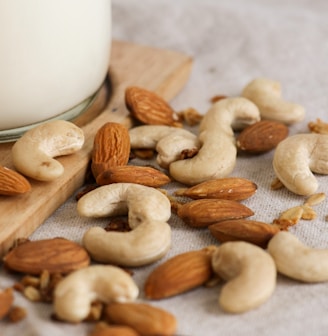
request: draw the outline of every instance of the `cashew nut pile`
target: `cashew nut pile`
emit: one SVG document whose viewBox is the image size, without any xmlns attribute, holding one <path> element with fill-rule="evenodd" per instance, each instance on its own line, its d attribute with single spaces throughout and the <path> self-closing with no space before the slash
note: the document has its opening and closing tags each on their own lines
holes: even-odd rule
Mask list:
<svg viewBox="0 0 328 336">
<path fill-rule="evenodd" d="M 94 265 L 72 272 L 56 286 L 54 304 L 56 315 L 61 319 L 73 323 L 82 321 L 88 316 L 91 303 L 97 300 L 105 303 L 131 301 L 138 297 L 139 290 L 131 277 L 116 266 L 139 267 L 158 261 L 166 255 L 171 246 L 171 228 L 169 224 L 172 206 L 168 197 L 158 189 L 135 183 L 120 182 L 97 187 L 78 200 L 77 211 L 80 216 L 91 218 L 101 218 L 127 215 L 130 230 L 126 232 L 108 231 L 98 225 L 89 229 L 83 234 L 82 244 L 95 262 L 114 265 Z M 200 122 L 198 136 L 184 129 L 163 125 L 142 125 L 129 130 L 131 149 L 154 149 L 158 153 L 157 164 L 168 172 L 173 179 L 186 185 L 192 185 L 229 176 L 236 165 L 237 151 L 234 132 L 241 130 L 263 118 L 280 121 L 288 125 L 301 121 L 304 117 L 304 109 L 299 105 L 283 101 L 279 83 L 259 77 L 243 89 L 242 97 L 224 98 L 213 104 Z M 207 269 L 206 278 L 213 271 L 225 283 L 220 287 L 219 304 L 223 311 L 230 313 L 242 313 L 258 307 L 266 302 L 273 294 L 276 287 L 277 273 L 283 274 L 293 279 L 305 282 L 315 282 L 328 281 L 327 250 L 318 250 L 305 246 L 290 232 L 277 231 L 270 240 L 266 249 L 244 241 L 229 241 L 214 247 L 206 268 L 199 267 L 195 274 L 203 278 L 202 269 Z M 13 160 L 16 168 L 28 177 L 49 182 L 63 173 L 63 167 L 53 157 L 72 153 L 81 148 L 84 140 L 82 130 L 68 122 L 57 121 L 37 127 L 26 134 L 13 146 Z M 273 169 L 278 178 L 286 188 L 298 195 L 311 195 L 318 189 L 318 183 L 313 173 L 328 174 L 328 135 L 316 134 L 298 134 L 281 141 L 275 149 L 273 160 Z M 165 276 L 175 281 L 185 281 L 184 288 L 188 288 L 188 279 L 184 278 L 180 268 Z M 183 150 L 195 150 L 195 156 L 185 159 L 180 159 Z M 232 221 L 236 219 L 237 206 L 231 206 Z"/>
<path fill-rule="evenodd" d="M 118 232 L 107 232 L 103 229 L 99 227 L 94 227 L 88 230 L 84 235 L 83 240 L 83 244 L 94 260 L 101 262 L 112 263 L 119 265 L 130 266 L 141 266 L 156 261 L 165 255 L 169 249 L 171 244 L 171 229 L 167 222 L 171 215 L 171 206 L 167 197 L 159 191 L 154 188 L 128 183 L 117 183 L 100 187 L 90 192 L 79 200 L 77 207 L 78 212 L 81 216 L 94 217 L 116 216 L 128 213 L 129 225 L 132 230 L 126 233 Z"/>
</svg>

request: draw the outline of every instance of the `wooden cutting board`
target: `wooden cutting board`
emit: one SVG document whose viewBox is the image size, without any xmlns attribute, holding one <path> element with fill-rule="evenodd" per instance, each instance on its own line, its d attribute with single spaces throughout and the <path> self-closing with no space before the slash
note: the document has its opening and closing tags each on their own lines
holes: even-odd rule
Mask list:
<svg viewBox="0 0 328 336">
<path fill-rule="evenodd" d="M 192 59 L 188 56 L 178 52 L 145 46 L 119 41 L 113 41 L 109 72 L 111 83 L 110 88 L 104 84 L 97 98 L 87 112 L 74 121 L 83 128 L 86 140 L 83 148 L 77 154 L 59 158 L 65 169 L 64 175 L 52 182 L 43 182 L 31 181 L 32 189 L 28 194 L 12 197 L 0 196 L 0 255 L 3 256 L 17 238 L 27 237 L 34 231 L 83 184 L 88 165 L 93 144 L 94 135 L 101 125 L 108 121 L 125 122 L 128 113 L 124 103 L 124 92 L 126 87 L 130 85 L 137 85 L 156 92 L 167 100 L 172 99 L 183 87 L 189 77 L 192 65 Z M 11 151 L 12 143 L 0 144 L 0 161 L 1 165 L 13 168 L 11 160 Z M 109 90 L 111 89 L 109 101 L 107 99 Z"/>
</svg>

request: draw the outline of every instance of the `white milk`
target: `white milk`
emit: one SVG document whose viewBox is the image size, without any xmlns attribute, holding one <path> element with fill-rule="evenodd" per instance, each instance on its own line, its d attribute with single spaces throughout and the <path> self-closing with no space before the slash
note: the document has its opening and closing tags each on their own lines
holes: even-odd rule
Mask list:
<svg viewBox="0 0 328 336">
<path fill-rule="evenodd" d="M 111 7 L 110 0 L 0 0 L 0 131 L 23 126 L 51 118 L 71 109 L 94 94 L 104 81 L 109 66 L 111 38 Z"/>
</svg>

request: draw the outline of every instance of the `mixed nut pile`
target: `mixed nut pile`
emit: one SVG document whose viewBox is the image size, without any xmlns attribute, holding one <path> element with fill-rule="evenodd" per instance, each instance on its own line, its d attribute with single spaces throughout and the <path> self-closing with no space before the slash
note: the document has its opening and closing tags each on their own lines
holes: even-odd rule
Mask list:
<svg viewBox="0 0 328 336">
<path fill-rule="evenodd" d="M 177 330 L 177 320 L 171 313 L 145 302 L 138 302 L 139 289 L 129 268 L 147 265 L 163 258 L 170 249 L 172 232 L 169 222 L 173 211 L 186 225 L 195 228 L 207 228 L 219 244 L 179 254 L 163 262 L 148 275 L 143 288 L 147 300 L 158 300 L 181 294 L 197 287 L 224 282 L 219 295 L 219 305 L 225 312 L 242 313 L 258 307 L 269 299 L 275 290 L 277 272 L 296 280 L 309 283 L 328 281 L 327 250 L 316 250 L 302 244 L 288 229 L 302 219 L 313 219 L 317 216 L 313 207 L 326 199 L 324 193 L 317 193 L 318 183 L 313 173 L 328 174 L 328 158 L 325 153 L 328 146 L 328 125 L 320 120 L 309 124 L 309 133 L 290 136 L 288 126 L 304 119 L 304 109 L 299 105 L 282 100 L 279 83 L 261 77 L 248 84 L 240 97 L 216 97 L 209 111 L 203 116 L 191 108 L 178 114 L 157 94 L 136 86 L 126 88 L 125 102 L 131 116 L 131 130 L 119 123 L 107 122 L 95 134 L 90 171 L 95 183 L 76 198 L 78 215 L 91 218 L 106 217 L 118 218 L 116 224 L 110 228 L 92 227 L 85 232 L 81 244 L 62 238 L 18 242 L 3 259 L 5 269 L 25 274 L 14 288 L 30 300 L 53 303 L 53 319 L 73 323 L 88 321 L 98 322 L 90 335 L 174 335 Z M 64 173 L 64 168 L 54 157 L 76 153 L 84 144 L 83 130 L 68 121 L 55 121 L 43 124 L 27 132 L 13 145 L 12 156 L 16 171 L 0 167 L 0 194 L 12 196 L 28 192 L 31 187 L 28 178 L 49 182 Z M 277 177 L 271 189 L 285 187 L 295 194 L 308 197 L 301 205 L 283 211 L 271 224 L 249 219 L 255 213 L 241 202 L 257 193 L 257 184 L 245 178 L 230 176 L 240 152 L 256 155 L 274 150 L 273 168 Z M 0 317 L 18 321 L 25 317 L 24 309 L 14 306 L 13 288 L 8 288 L 0 291 Z M 170 195 L 160 188 L 174 180 L 187 186 Z M 148 159 L 156 155 L 157 168 L 149 165 L 135 166 L 132 158 Z M 185 129 L 184 124 L 198 127 L 198 135 Z M 34 159 L 27 158 L 25 153 L 34 153 Z"/>
</svg>

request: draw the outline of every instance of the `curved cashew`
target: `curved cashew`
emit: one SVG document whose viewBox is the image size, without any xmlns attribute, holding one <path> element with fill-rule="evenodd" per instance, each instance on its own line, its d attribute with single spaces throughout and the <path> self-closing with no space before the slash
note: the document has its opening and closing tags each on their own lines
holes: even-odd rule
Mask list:
<svg viewBox="0 0 328 336">
<path fill-rule="evenodd" d="M 311 195 L 318 189 L 318 183 L 313 173 L 324 174 L 328 174 L 328 135 L 316 134 L 298 134 L 285 139 L 279 143 L 275 151 L 273 161 L 273 166 L 275 173 L 284 186 L 294 193 L 301 195 Z"/>
<path fill-rule="evenodd" d="M 303 120 L 305 114 L 305 110 L 302 106 L 297 104 L 284 101 L 281 96 L 281 88 L 280 83 L 275 81 L 264 78 L 257 78 L 250 82 L 244 89 L 242 93 L 242 96 L 252 101 L 259 107 L 262 119 L 266 119 L 278 121 L 287 124 L 292 124 Z"/>
<path fill-rule="evenodd" d="M 276 264 L 278 271 L 279 272 L 291 278 L 301 281 L 311 283 L 328 281 L 328 249 L 314 249 L 305 245 L 295 236 L 291 233 L 286 231 L 281 231 L 269 241 L 268 251 L 272 256 Z"/>
<path fill-rule="evenodd" d="M 259 111 L 255 104 L 245 98 L 239 97 L 235 98 L 229 98 L 221 100 L 214 104 L 212 108 L 207 112 L 202 121 L 199 128 L 200 132 L 199 139 L 201 147 L 197 155 L 192 158 L 184 160 L 179 160 L 171 163 L 169 168 L 170 174 L 173 178 L 180 182 L 188 185 L 192 185 L 200 183 L 210 179 L 220 178 L 228 176 L 235 167 L 237 151 L 233 129 L 240 129 L 248 125 L 252 124 L 260 119 Z"/>
<path fill-rule="evenodd" d="M 111 302 L 121 302 L 132 301 L 136 299 L 139 293 L 138 288 L 131 277 L 123 270 L 114 266 L 94 265 L 73 272 L 63 279 L 57 286 L 54 293 L 54 307 L 56 315 L 62 320 L 75 323 L 81 321 L 87 317 L 89 313 L 91 303 L 96 300 L 99 300 L 106 303 Z"/>
<path fill-rule="evenodd" d="M 196 135 L 184 129 L 169 126 L 159 125 L 143 125 L 132 129 L 129 131 L 130 137 L 131 148 L 149 148 L 154 149 L 158 152 L 157 161 L 162 168 L 168 168 L 169 164 L 179 159 L 181 152 L 186 149 L 200 148 L 200 144 Z"/>
<path fill-rule="evenodd" d="M 167 222 L 171 215 L 171 207 L 170 202 L 166 196 L 159 191 L 153 188 L 129 183 L 117 183 L 100 187 L 84 196 L 78 201 L 77 210 L 80 215 L 90 217 L 99 217 L 121 215 L 128 213 L 129 226 L 133 231 L 125 232 L 106 232 L 104 229 L 97 227 L 89 229 L 85 234 L 83 238 L 83 244 L 94 260 L 128 266 L 137 266 L 144 265 L 157 260 L 164 256 L 170 248 L 171 240 L 171 230 Z"/>
<path fill-rule="evenodd" d="M 53 158 L 58 156 L 71 154 L 81 149 L 84 143 L 84 131 L 69 121 L 59 120 L 55 120 L 40 125 L 26 132 L 14 145 L 12 149 L 12 155 L 13 163 L 17 170 L 25 175 L 40 181 L 51 181 L 63 174 L 64 168 L 61 163 Z"/>
<path fill-rule="evenodd" d="M 230 242 L 224 243 L 217 248 L 212 257 L 212 266 L 215 272 L 223 279 L 227 281 L 221 291 L 219 298 L 219 305 L 226 311 L 232 313 L 241 313 L 256 308 L 268 300 L 271 296 L 276 286 L 276 279 L 277 273 L 275 264 L 271 256 L 261 248 L 250 243 L 237 241 L 239 242 Z"/>
<path fill-rule="evenodd" d="M 163 138 L 157 143 L 156 150 L 158 154 L 157 158 L 157 162 L 163 169 L 168 169 L 171 163 L 180 159 L 182 151 L 188 149 L 192 150 L 194 149 L 198 150 L 200 146 L 200 142 L 198 141 L 197 136 L 190 133 L 190 135 L 182 134 L 174 134 L 167 136 Z"/>
</svg>

